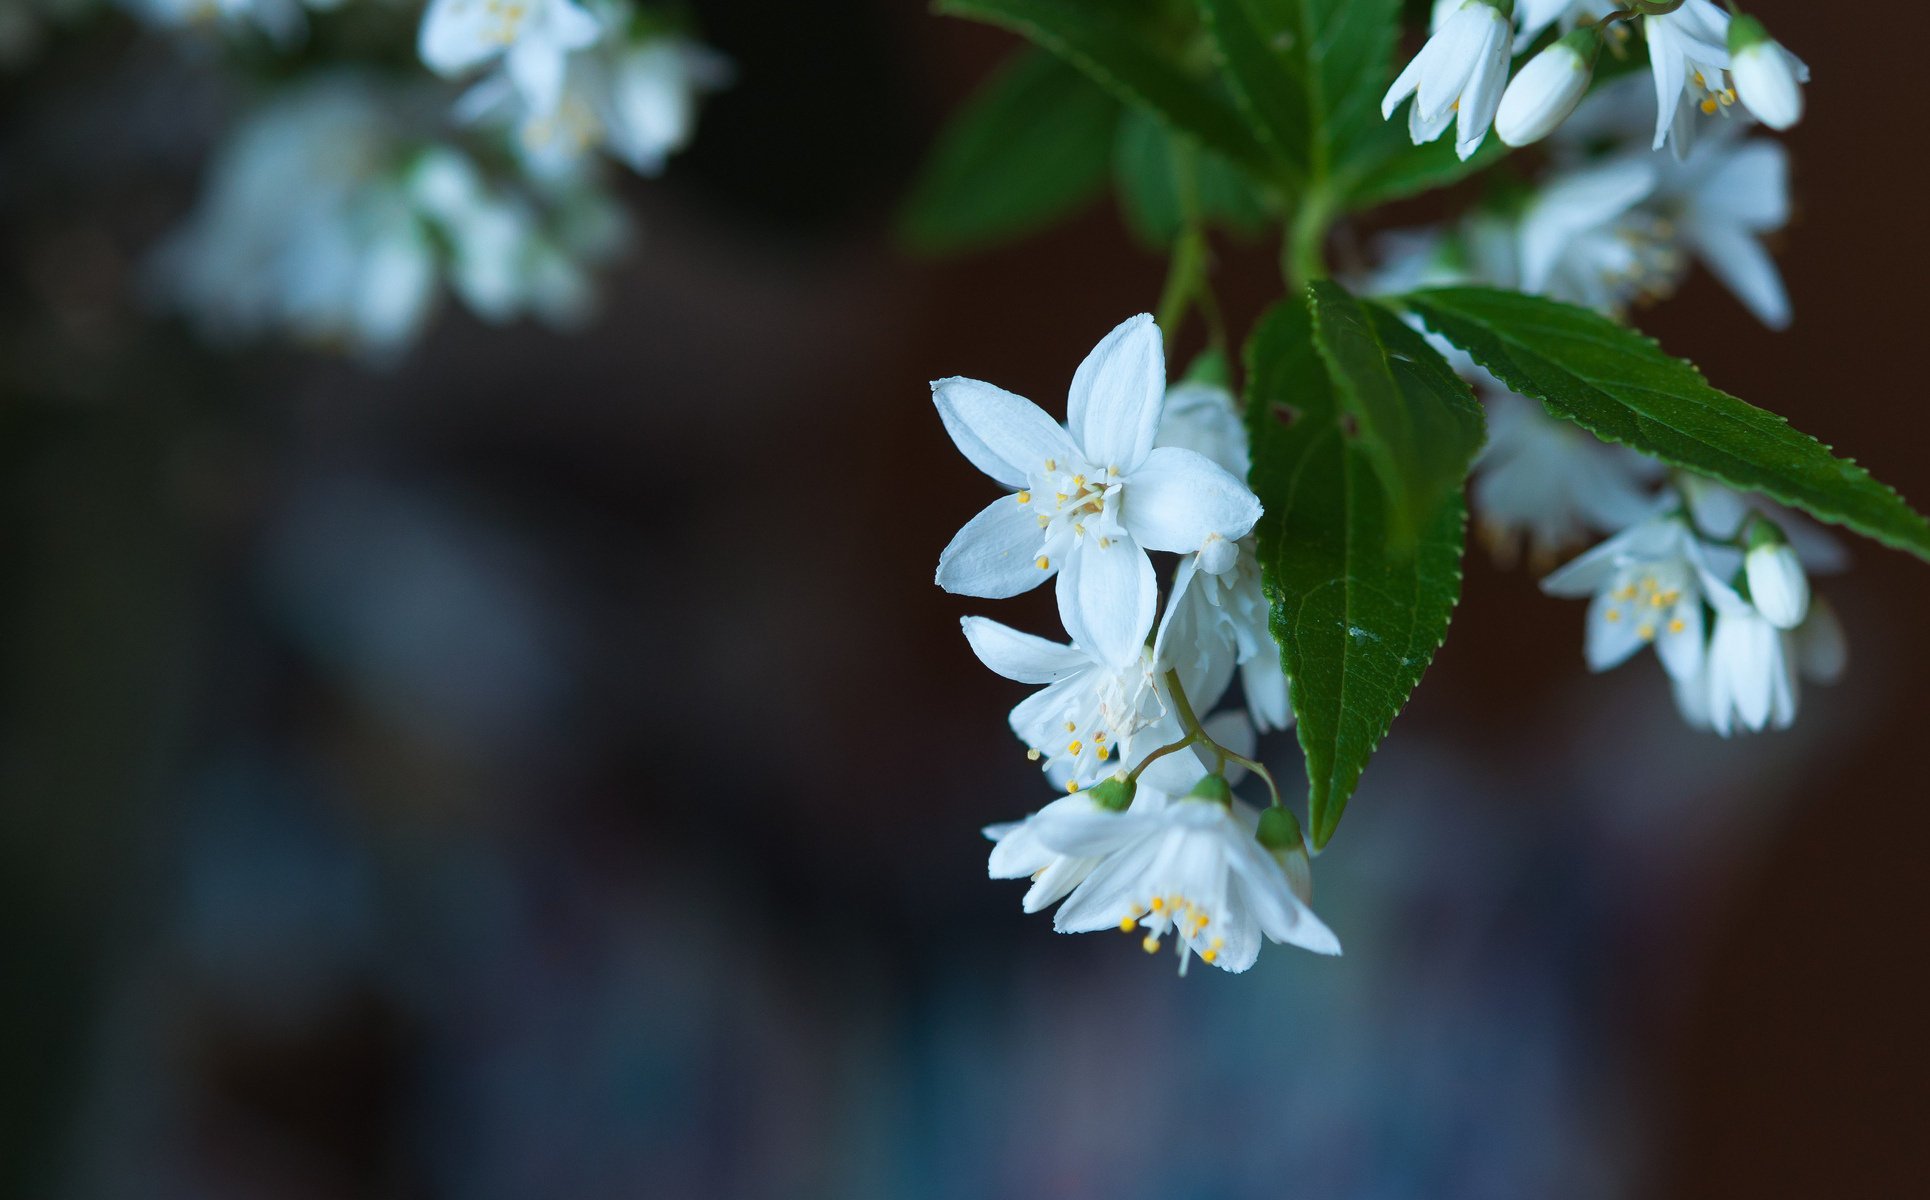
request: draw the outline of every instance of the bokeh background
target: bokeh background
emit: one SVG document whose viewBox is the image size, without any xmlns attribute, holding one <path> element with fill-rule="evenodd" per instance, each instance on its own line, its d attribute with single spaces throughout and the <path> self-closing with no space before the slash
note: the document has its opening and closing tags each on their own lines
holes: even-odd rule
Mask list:
<svg viewBox="0 0 1930 1200">
<path fill-rule="evenodd" d="M 986 493 L 931 414 L 926 380 L 966 372 L 1055 405 L 1087 346 L 1156 296 L 1163 264 L 1133 248 L 1108 204 L 1047 235 L 965 260 L 918 262 L 894 246 L 891 217 L 935 129 L 1012 41 L 897 0 L 709 1 L 693 11 L 741 72 L 667 179 L 627 193 L 644 231 L 585 334 L 489 328 L 453 311 L 391 371 L 284 348 L 215 353 L 141 305 L 140 256 L 189 205 L 214 118 L 169 45 L 103 22 L 0 78 L 0 548 L 0 1195 L 28 1197 L 1336 1197 L 1905 1196 L 1930 1173 L 1930 926 L 1922 749 L 1930 567 L 1860 543 L 1853 573 L 1825 584 L 1853 639 L 1849 679 L 1809 694 L 1794 732 L 1725 742 L 1683 729 L 1651 662 L 1593 679 L 1580 664 L 1581 610 L 1474 556 L 1453 633 L 1317 867 L 1319 906 L 1349 948 L 1339 961 L 1274 949 L 1240 979 L 1148 961 L 1127 938 L 1060 938 L 985 875 L 979 826 L 1035 807 L 1042 789 L 1002 720 L 1023 690 L 979 669 L 956 630 L 967 603 L 930 586 L 936 552 Z M 1797 325 L 1771 335 L 1702 275 L 1640 322 L 1725 387 L 1778 411 L 1928 502 L 1916 48 L 1930 43 L 1922 5 L 1755 5 L 1815 68 L 1809 119 L 1790 135 L 1800 212 L 1782 253 Z M 1278 293 L 1270 246 L 1222 243 L 1217 279 L 1238 326 Z M 997 615 L 1049 632 L 1050 604 L 1035 596 Z M 1268 749 L 1283 777 L 1299 774 L 1290 735 Z"/>
</svg>

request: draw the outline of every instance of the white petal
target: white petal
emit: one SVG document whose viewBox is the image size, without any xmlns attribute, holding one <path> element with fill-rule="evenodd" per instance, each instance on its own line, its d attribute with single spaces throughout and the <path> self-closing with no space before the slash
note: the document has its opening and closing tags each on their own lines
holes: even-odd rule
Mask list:
<svg viewBox="0 0 1930 1200">
<path fill-rule="evenodd" d="M 1774 260 L 1755 237 L 1739 225 L 1699 221 L 1686 233 L 1699 256 L 1712 272 L 1766 327 L 1779 330 L 1787 327 L 1791 319 L 1790 302 Z"/>
<path fill-rule="evenodd" d="M 1808 581 L 1792 547 L 1785 545 L 1760 546 L 1750 551 L 1744 562 L 1751 599 L 1759 613 L 1771 624 L 1781 629 L 1793 629 L 1802 623 L 1807 615 L 1810 597 Z"/>
<path fill-rule="evenodd" d="M 1719 216 L 1761 233 L 1786 225 L 1790 215 L 1787 150 L 1777 142 L 1757 138 L 1725 151 L 1717 145 L 1718 159 L 1707 178 L 1694 187 L 1691 209 L 1701 216 Z"/>
<path fill-rule="evenodd" d="M 545 35 L 556 44 L 567 49 L 579 49 L 595 42 L 602 32 L 602 23 L 587 10 L 567 0 L 547 0 Z"/>
<path fill-rule="evenodd" d="M 1034 474 L 1042 472 L 1047 458 L 1068 462 L 1077 458 L 1077 451 L 1068 433 L 1034 403 L 982 381 L 953 377 L 932 382 L 932 398 L 946 429 L 964 456 L 985 474 L 1012 489 L 1024 488 Z"/>
<path fill-rule="evenodd" d="M 1645 644 L 1639 632 L 1648 618 L 1635 608 L 1635 602 L 1622 602 L 1605 592 L 1596 597 L 1589 607 L 1585 637 L 1585 657 L 1590 670 L 1600 672 L 1621 664 Z"/>
<path fill-rule="evenodd" d="M 1839 681 L 1846 669 L 1848 652 L 1846 635 L 1833 607 L 1821 597 L 1816 597 L 1812 603 L 1808 618 L 1796 632 L 1798 658 L 1803 676 L 1812 681 L 1827 685 Z"/>
<path fill-rule="evenodd" d="M 491 59 L 502 51 L 502 44 L 489 34 L 499 23 L 480 0 L 434 0 L 425 14 L 418 35 L 418 52 L 424 63 L 439 75 L 453 76 Z"/>
<path fill-rule="evenodd" d="M 564 52 L 553 43 L 535 38 L 525 37 L 517 40 L 508 50 L 505 62 L 508 73 L 533 115 L 546 116 L 554 112 L 561 95 L 565 71 Z"/>
<path fill-rule="evenodd" d="M 1657 654 L 1669 676 L 1679 682 L 1700 678 L 1703 672 L 1706 652 L 1704 609 L 1699 597 L 1692 597 L 1671 607 L 1656 631 Z"/>
<path fill-rule="evenodd" d="M 1151 316 L 1143 313 L 1120 324 L 1099 343 L 1077 369 L 1070 388 L 1067 425 L 1083 451 L 1086 462 L 1097 468 L 1117 467 L 1123 473 L 1131 473 L 1144 460 L 1154 444 L 1165 390 L 1164 352 L 1160 333 Z"/>
<path fill-rule="evenodd" d="M 1199 453 L 1175 447 L 1162 447 L 1152 450 L 1142 465 L 1127 478 L 1120 519 L 1136 540 L 1149 549 L 1179 553 L 1199 551 L 1209 536 L 1216 535 L 1231 542 L 1247 535 L 1262 514 L 1261 504 L 1245 484 Z"/>
<path fill-rule="evenodd" d="M 1078 649 L 1019 631 L 984 617 L 969 616 L 961 619 L 961 626 L 973 650 L 984 665 L 1003 677 L 1022 683 L 1044 685 L 1066 678 L 1092 665 L 1090 657 Z"/>
<path fill-rule="evenodd" d="M 1030 509 L 1008 494 L 992 502 L 963 527 L 941 553 L 934 582 L 952 594 L 998 599 L 1017 595 L 1052 577 L 1060 564 L 1051 563 L 1043 570 L 1037 564 L 1043 536 Z"/>
<path fill-rule="evenodd" d="M 1672 123 L 1677 114 L 1682 93 L 1687 81 L 1686 62 L 1681 48 L 1670 33 L 1664 21 L 1651 17 L 1645 21 L 1658 106 L 1657 124 L 1651 149 L 1661 149 L 1668 137 Z"/>
<path fill-rule="evenodd" d="M 1144 550 L 1129 538 L 1115 538 L 1103 549 L 1093 536 L 1076 541 L 1061 568 L 1057 594 L 1061 619 L 1073 641 L 1099 659 L 1116 666 L 1126 666 L 1140 658 L 1153 627 L 1158 587 L 1152 566 Z"/>
</svg>

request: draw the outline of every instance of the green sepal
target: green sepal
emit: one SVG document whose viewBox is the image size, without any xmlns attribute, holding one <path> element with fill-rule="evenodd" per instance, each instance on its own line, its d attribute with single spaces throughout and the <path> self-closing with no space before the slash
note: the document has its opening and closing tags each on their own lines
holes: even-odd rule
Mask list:
<svg viewBox="0 0 1930 1200">
<path fill-rule="evenodd" d="M 1128 808 L 1136 795 L 1137 782 L 1121 773 L 1104 780 L 1087 790 L 1087 795 L 1093 804 L 1108 811 L 1121 812 Z"/>
<path fill-rule="evenodd" d="M 1219 775 L 1208 775 L 1201 778 L 1187 795 L 1187 799 L 1211 801 L 1230 808 L 1232 795 L 1230 787 L 1224 777 Z"/>
<path fill-rule="evenodd" d="M 1732 56 L 1750 47 L 1770 42 L 1774 40 L 1762 23 L 1755 18 L 1744 14 L 1737 14 L 1730 19 L 1727 48 Z"/>
<path fill-rule="evenodd" d="M 1304 838 L 1300 824 L 1289 809 L 1275 805 L 1267 808 L 1261 814 L 1255 838 L 1270 852 L 1282 853 L 1305 850 Z"/>
</svg>

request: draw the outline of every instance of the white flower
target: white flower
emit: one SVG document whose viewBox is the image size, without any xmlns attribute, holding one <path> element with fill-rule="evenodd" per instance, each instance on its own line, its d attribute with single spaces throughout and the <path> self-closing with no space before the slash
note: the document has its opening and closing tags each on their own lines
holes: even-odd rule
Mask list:
<svg viewBox="0 0 1930 1200">
<path fill-rule="evenodd" d="M 1511 15 L 1514 0 L 1468 0 L 1448 16 L 1394 82 L 1382 100 L 1383 117 L 1388 119 L 1406 96 L 1415 95 L 1409 122 L 1411 140 L 1417 145 L 1434 140 L 1458 117 L 1456 152 L 1464 160 L 1471 156 L 1485 137 L 1506 86 L 1513 33 Z"/>
<path fill-rule="evenodd" d="M 1787 153 L 1781 145 L 1764 139 L 1744 140 L 1739 134 L 1726 133 L 1700 141 L 1681 163 L 1662 170 L 1655 202 L 1665 218 L 1671 220 L 1681 242 L 1764 324 L 1775 329 L 1785 328 L 1790 322 L 1790 301 L 1775 263 L 1759 238 L 1786 225 L 1790 213 Z"/>
<path fill-rule="evenodd" d="M 987 860 L 990 879 L 1032 878 L 1033 884 L 1021 901 L 1025 913 L 1036 913 L 1063 898 L 1088 876 L 1102 859 L 1095 856 L 1068 856 L 1053 851 L 1039 839 L 1037 830 L 1041 819 L 1050 819 L 1070 813 L 1098 815 L 1104 812 L 1088 793 L 1078 793 L 1057 799 L 1022 821 L 985 827 L 983 834 L 996 842 Z M 1143 794 L 1152 794 L 1149 788 Z"/>
<path fill-rule="evenodd" d="M 1269 628 L 1270 606 L 1263 591 L 1254 535 L 1230 542 L 1215 535 L 1181 566 L 1168 601 L 1170 629 L 1176 612 L 1201 639 L 1216 635 L 1230 643 L 1252 720 L 1259 732 L 1285 728 L 1293 722 L 1288 679 Z M 1196 450 L 1231 473 L 1244 479 L 1249 467 L 1248 436 L 1234 398 L 1225 388 L 1204 384 L 1189 384 L 1171 388 L 1155 445 L 1174 445 Z M 1168 636 L 1168 655 L 1175 654 L 1180 638 Z"/>
<path fill-rule="evenodd" d="M 283 328 L 310 342 L 347 345 L 370 356 L 389 356 L 415 338 L 425 323 L 435 298 L 438 267 L 435 248 L 397 169 L 398 147 L 387 94 L 377 94 L 359 77 L 334 74 L 289 91 L 245 119 L 220 149 L 209 171 L 206 193 L 182 229 L 160 247 L 153 266 L 164 301 L 186 310 L 209 337 L 228 340 Z"/>
<path fill-rule="evenodd" d="M 601 21 L 571 0 L 432 0 L 419 27 L 418 50 L 423 62 L 439 75 L 453 78 L 501 57 L 509 79 L 532 112 L 545 115 L 554 111 L 563 92 L 567 55 L 595 42 L 604 31 Z"/>
<path fill-rule="evenodd" d="M 1731 64 L 1727 44 L 1729 16 L 1709 0 L 1688 0 L 1672 13 L 1643 17 L 1658 108 L 1652 148 L 1660 150 L 1673 135 L 1676 155 L 1687 154 L 1696 111 L 1712 114 L 1734 102 L 1735 94 L 1724 81 L 1724 73 Z"/>
<path fill-rule="evenodd" d="M 1744 567 L 1751 603 L 1769 623 L 1779 629 L 1793 629 L 1804 622 L 1809 610 L 1810 590 L 1807 577 L 1795 551 L 1779 532 L 1767 533 L 1772 527 L 1760 522 L 1752 528 L 1752 544 L 1745 557 Z"/>
<path fill-rule="evenodd" d="M 1339 942 L 1298 896 L 1283 866 L 1255 840 L 1258 811 L 1236 800 L 1194 796 L 1172 799 L 1142 784 L 1128 812 L 1065 811 L 1039 816 L 1033 826 L 1040 843 L 1063 856 L 1101 859 L 1055 915 L 1054 929 L 1071 934 L 1114 928 L 1143 931 L 1143 948 L 1154 953 L 1168 933 L 1176 935 L 1183 972 L 1192 954 L 1233 973 L 1246 970 L 1256 961 L 1262 937 L 1326 954 L 1339 954 Z"/>
<path fill-rule="evenodd" d="M 1716 615 L 1707 660 L 1708 722 L 1718 733 L 1728 737 L 1738 725 L 1753 732 L 1772 724 L 1780 730 L 1794 723 L 1797 707 L 1796 658 L 1793 635 L 1773 625 L 1752 605 L 1718 580 L 1705 581 Z"/>
<path fill-rule="evenodd" d="M 1519 31 L 1513 49 L 1516 54 L 1526 52 L 1543 30 L 1559 22 L 1564 33 L 1584 21 L 1593 22 L 1615 10 L 1617 5 L 1606 0 L 1517 0 L 1516 14 Z"/>
<path fill-rule="evenodd" d="M 1591 80 L 1599 39 L 1594 30 L 1582 30 L 1564 37 L 1531 59 L 1507 86 L 1494 119 L 1495 133 L 1509 146 L 1525 146 L 1546 137 L 1572 113 L 1585 94 Z"/>
<path fill-rule="evenodd" d="M 552 110 L 542 111 L 528 105 L 509 78 L 497 75 L 477 85 L 459 101 L 457 116 L 463 120 L 499 119 L 514 125 L 522 158 L 537 175 L 564 176 L 580 168 L 587 154 L 600 148 L 642 175 L 661 174 L 668 157 L 688 144 L 693 131 L 699 98 L 726 85 L 732 76 L 729 61 L 696 43 L 679 37 L 658 37 L 636 44 L 604 43 L 577 56 L 570 64 L 561 94 Z"/>
<path fill-rule="evenodd" d="M 1487 413 L 1488 441 L 1477 464 L 1471 494 L 1483 537 L 1493 555 L 1504 564 L 1512 562 L 1524 537 L 1532 564 L 1550 565 L 1562 552 L 1585 541 L 1588 531 L 1606 532 L 1626 528 L 1654 508 L 1646 483 L 1655 476 L 1656 464 L 1624 448 L 1606 445 L 1572 424 L 1549 416 L 1538 402 L 1504 391 L 1485 388 L 1482 393 Z"/>
<path fill-rule="evenodd" d="M 1195 713 L 1209 713 L 1229 686 L 1233 669 L 1232 651 L 1186 622 L 1186 609 L 1175 605 L 1163 624 L 1158 645 L 1127 666 L 1115 666 L 1078 646 L 1055 643 L 981 617 L 966 617 L 960 623 L 975 654 L 990 670 L 1017 682 L 1042 685 L 1042 689 L 1019 703 L 1010 714 L 1010 726 L 1056 786 L 1072 791 L 1091 786 L 1117 770 L 1137 768 L 1150 751 L 1178 740 L 1182 734 L 1162 677 L 1169 667 L 1176 670 Z M 1152 762 L 1143 776 L 1152 786 L 1186 787 L 1206 770 L 1198 752 L 1190 748 Z M 1254 736 L 1243 714 L 1229 713 L 1209 717 L 1203 724 L 1210 736 L 1236 753 L 1250 754 Z"/>
<path fill-rule="evenodd" d="M 1213 535 L 1235 541 L 1254 527 L 1262 508 L 1244 483 L 1193 450 L 1153 446 L 1164 396 L 1164 361 L 1159 332 L 1148 315 L 1123 322 L 1087 356 L 1072 380 L 1065 428 L 1029 401 L 980 381 L 953 377 L 933 383 L 933 400 L 949 434 L 972 464 L 1014 492 L 995 501 L 969 522 L 941 553 L 936 582 L 953 593 L 992 598 L 1015 596 L 1056 573 L 1059 614 L 1074 642 L 1117 667 L 1137 662 L 1153 622 L 1158 587 L 1146 551 L 1194 552 Z"/>
<path fill-rule="evenodd" d="M 1673 512 L 1646 518 L 1580 556 L 1542 580 L 1542 589 L 1550 594 L 1569 597 L 1592 596 L 1585 634 L 1585 655 L 1591 670 L 1602 671 L 1620 664 L 1644 646 L 1653 643 L 1666 672 L 1678 682 L 1701 676 L 1704 655 L 1701 556 L 1694 534 L 1685 520 Z"/>
<path fill-rule="evenodd" d="M 1777 130 L 1787 130 L 1799 121 L 1803 111 L 1802 85 L 1809 80 L 1808 67 L 1771 37 L 1759 21 L 1746 15 L 1731 19 L 1728 35 L 1728 47 L 1732 58 L 1731 75 L 1739 101 L 1764 125 Z"/>
<path fill-rule="evenodd" d="M 1566 173 L 1540 192 L 1523 215 L 1518 232 L 1520 289 L 1619 315 L 1635 298 L 1655 299 L 1674 288 L 1684 263 L 1666 223 L 1637 209 L 1653 193 L 1660 179 L 1655 165 L 1641 158 L 1624 157 Z"/>
</svg>

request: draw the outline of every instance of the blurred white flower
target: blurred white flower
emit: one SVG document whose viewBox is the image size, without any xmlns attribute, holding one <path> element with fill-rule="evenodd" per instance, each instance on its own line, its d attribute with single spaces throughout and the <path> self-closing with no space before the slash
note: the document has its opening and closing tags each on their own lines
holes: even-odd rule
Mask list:
<svg viewBox="0 0 1930 1200">
<path fill-rule="evenodd" d="M 1540 403 L 1503 390 L 1482 389 L 1489 439 L 1478 462 L 1470 492 L 1484 542 L 1499 563 L 1511 565 L 1525 539 L 1532 568 L 1545 571 L 1564 552 L 1584 542 L 1590 532 L 1609 532 L 1626 528 L 1655 507 L 1649 485 L 1660 471 L 1653 461 L 1624 448 L 1604 444 L 1579 427 L 1546 414 Z"/>
<path fill-rule="evenodd" d="M 1734 126 L 1699 141 L 1681 162 L 1665 164 L 1659 175 L 1654 203 L 1681 241 L 1759 320 L 1772 329 L 1786 328 L 1790 321 L 1790 303 L 1776 264 L 1760 239 L 1786 225 L 1790 211 L 1787 152 L 1780 144 L 1764 139 L 1746 140 Z"/>
<path fill-rule="evenodd" d="M 689 144 L 702 96 L 728 85 L 733 74 L 729 63 L 718 54 L 686 38 L 664 35 L 629 44 L 610 38 L 572 58 L 558 103 L 549 112 L 532 108 L 506 76 L 495 76 L 475 86 L 457 105 L 460 119 L 501 121 L 513 125 L 518 152 L 534 173 L 558 177 L 580 170 L 587 155 L 600 149 L 643 176 L 661 174 L 669 156 Z"/>
<path fill-rule="evenodd" d="M 418 51 L 424 63 L 441 76 L 456 78 L 501 57 L 505 73 L 531 112 L 544 116 L 554 111 L 563 92 L 568 55 L 594 43 L 604 32 L 603 22 L 571 0 L 431 0 L 419 26 Z"/>
<path fill-rule="evenodd" d="M 1585 632 L 1585 656 L 1591 670 L 1604 671 L 1622 663 L 1646 645 L 1653 644 L 1667 673 L 1678 682 L 1701 677 L 1704 653 L 1701 556 L 1691 527 L 1680 515 L 1670 512 L 1646 518 L 1583 554 L 1545 578 L 1540 586 L 1549 594 L 1567 597 L 1592 597 Z"/>
<path fill-rule="evenodd" d="M 305 10 L 326 11 L 339 7 L 343 0 L 125 0 L 129 8 L 145 23 L 160 28 L 178 29 L 215 22 L 256 27 L 274 41 L 285 46 L 300 41 L 308 31 Z"/>
<path fill-rule="evenodd" d="M 1538 193 L 1520 219 L 1517 232 L 1520 289 L 1620 316 L 1634 300 L 1654 300 L 1672 291 L 1682 275 L 1683 259 L 1669 224 L 1639 207 L 1654 194 L 1660 180 L 1656 166 L 1644 158 L 1624 156 L 1562 174 Z"/>
</svg>

